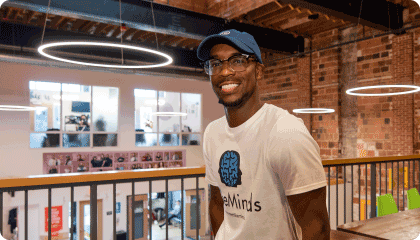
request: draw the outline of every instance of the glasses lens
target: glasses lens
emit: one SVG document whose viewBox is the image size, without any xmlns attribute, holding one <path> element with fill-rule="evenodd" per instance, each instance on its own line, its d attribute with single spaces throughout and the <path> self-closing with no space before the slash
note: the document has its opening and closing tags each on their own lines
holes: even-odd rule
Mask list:
<svg viewBox="0 0 420 240">
<path fill-rule="evenodd" d="M 229 60 L 229 63 L 232 69 L 236 71 L 244 71 L 246 68 L 248 62 L 246 57 L 244 56 L 235 56 Z"/>
<path fill-rule="evenodd" d="M 219 73 L 222 68 L 222 64 L 219 60 L 213 59 L 209 60 L 207 60 L 204 65 L 205 65 L 205 69 L 207 74 L 210 75 L 214 75 L 218 73 Z"/>
</svg>

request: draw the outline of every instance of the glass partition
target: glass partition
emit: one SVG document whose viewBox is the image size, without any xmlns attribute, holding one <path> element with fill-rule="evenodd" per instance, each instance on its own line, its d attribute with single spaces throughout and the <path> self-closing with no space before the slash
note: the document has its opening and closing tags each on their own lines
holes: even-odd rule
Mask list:
<svg viewBox="0 0 420 240">
<path fill-rule="evenodd" d="M 163 106 L 159 106 L 159 112 L 180 112 L 180 93 L 172 92 L 165 92 L 161 91 L 163 92 L 159 92 L 159 95 L 158 100 L 163 102 Z M 179 116 L 159 116 L 159 132 L 172 132 L 176 133 L 180 132 L 180 121 L 181 117 Z"/>
<path fill-rule="evenodd" d="M 103 87 L 93 86 L 93 94 L 92 100 L 93 104 L 92 117 L 92 122 L 94 131 L 111 132 L 118 132 L 118 99 L 119 93 L 118 88 L 108 87 Z"/>
<path fill-rule="evenodd" d="M 187 113 L 188 115 L 184 117 L 183 115 L 182 119 L 182 132 L 201 132 L 201 94 L 186 93 L 182 93 L 182 111 L 183 113 Z"/>
<path fill-rule="evenodd" d="M 37 110 L 33 111 L 30 111 L 30 130 L 33 132 L 60 131 L 61 104 L 60 100 L 61 96 L 61 83 L 41 82 L 29 81 L 30 97 L 30 107 L 37 107 Z"/>
</svg>

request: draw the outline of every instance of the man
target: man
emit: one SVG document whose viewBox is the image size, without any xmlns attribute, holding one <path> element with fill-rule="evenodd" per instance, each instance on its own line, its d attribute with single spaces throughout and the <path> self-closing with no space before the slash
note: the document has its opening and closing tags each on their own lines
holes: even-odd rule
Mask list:
<svg viewBox="0 0 420 240">
<path fill-rule="evenodd" d="M 169 212 L 170 216 L 169 214 L 168 222 L 170 226 L 171 225 L 173 224 L 170 222 L 172 218 L 177 217 L 180 212 L 180 208 L 181 202 L 178 200 L 176 203 L 176 205 L 173 210 L 174 211 Z M 159 225 L 160 229 L 161 228 L 166 224 L 166 220 L 163 224 Z"/>
<path fill-rule="evenodd" d="M 204 132 L 203 151 L 206 167 L 206 180 L 211 186 L 211 198 L 209 206 L 212 228 L 217 240 L 246 240 L 261 239 L 267 240 L 316 239 L 330 239 L 330 227 L 326 203 L 326 180 L 319 152 L 319 147 L 306 128 L 303 120 L 274 105 L 260 103 L 257 89 L 258 83 L 263 77 L 263 67 L 260 50 L 255 40 L 250 34 L 232 29 L 205 38 L 198 48 L 197 57 L 204 62 L 205 71 L 210 77 L 211 84 L 220 104 L 224 105 L 225 116 L 210 123 Z"/>
</svg>

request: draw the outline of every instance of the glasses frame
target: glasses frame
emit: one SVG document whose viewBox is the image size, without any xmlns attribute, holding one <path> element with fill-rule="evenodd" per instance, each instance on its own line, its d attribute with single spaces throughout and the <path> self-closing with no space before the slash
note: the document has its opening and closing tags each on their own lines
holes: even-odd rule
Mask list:
<svg viewBox="0 0 420 240">
<path fill-rule="evenodd" d="M 226 61 L 229 63 L 228 65 L 231 70 L 235 72 L 243 72 L 241 71 L 237 71 L 232 68 L 230 63 L 229 62 L 232 58 L 240 56 L 245 56 L 246 60 L 249 61 L 249 58 L 255 58 L 255 56 L 254 55 L 242 54 L 236 54 L 224 60 L 217 59 L 213 58 L 216 60 L 220 61 L 220 62 L 222 65 L 222 70 L 223 68 L 223 62 L 227 62 Z M 205 66 L 207 61 L 211 60 L 213 59 L 209 59 L 200 63 L 204 69 L 207 75 L 211 76 L 218 75 L 221 71 L 219 73 L 210 75 L 207 71 Z M 247 65 L 246 68 L 248 67 Z M 244 71 L 247 69 L 243 70 Z M 254 60 L 255 62 L 255 59 Z"/>
</svg>

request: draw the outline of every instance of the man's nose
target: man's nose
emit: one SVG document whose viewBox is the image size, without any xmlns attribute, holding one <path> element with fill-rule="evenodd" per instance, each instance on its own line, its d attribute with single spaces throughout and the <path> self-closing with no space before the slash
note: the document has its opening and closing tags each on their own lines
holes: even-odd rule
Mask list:
<svg viewBox="0 0 420 240">
<path fill-rule="evenodd" d="M 223 62 L 222 65 L 222 69 L 220 75 L 225 76 L 230 75 L 235 73 L 233 69 L 230 66 L 229 62 L 225 61 L 227 62 Z"/>
</svg>

